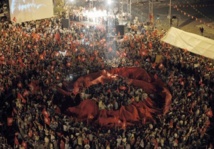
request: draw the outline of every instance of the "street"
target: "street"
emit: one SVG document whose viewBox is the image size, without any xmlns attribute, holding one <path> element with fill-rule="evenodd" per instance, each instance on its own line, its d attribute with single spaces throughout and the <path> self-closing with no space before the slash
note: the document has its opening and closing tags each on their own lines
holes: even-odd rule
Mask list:
<svg viewBox="0 0 214 149">
<path fill-rule="evenodd" d="M 214 2 L 209 1 L 205 3 L 206 2 L 202 3 L 197 2 L 197 3 L 185 0 L 181 2 L 177 0 L 178 1 L 172 1 L 172 17 L 176 18 L 172 20 L 172 26 L 176 27 L 185 31 L 192 32 L 190 33 L 200 34 L 200 32 L 199 28 L 203 26 L 204 30 L 204 36 L 209 38 L 214 39 L 214 12 L 213 10 L 214 6 Z M 170 22 L 168 18 L 167 18 L 169 14 L 169 0 L 167 1 L 157 2 L 153 2 L 154 18 L 154 25 L 159 29 L 161 29 L 168 30 L 170 26 Z M 147 22 L 149 21 L 148 16 L 149 10 L 149 6 L 148 2 L 140 2 L 138 3 L 132 3 L 132 18 L 138 17 L 139 21 Z"/>
</svg>

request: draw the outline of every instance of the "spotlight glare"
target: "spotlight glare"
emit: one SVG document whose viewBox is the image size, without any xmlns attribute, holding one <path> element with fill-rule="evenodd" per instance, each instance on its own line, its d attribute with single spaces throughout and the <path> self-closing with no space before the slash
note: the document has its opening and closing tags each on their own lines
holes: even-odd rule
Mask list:
<svg viewBox="0 0 214 149">
<path fill-rule="evenodd" d="M 112 0 L 109 0 L 107 2 L 109 6 L 112 2 Z"/>
</svg>

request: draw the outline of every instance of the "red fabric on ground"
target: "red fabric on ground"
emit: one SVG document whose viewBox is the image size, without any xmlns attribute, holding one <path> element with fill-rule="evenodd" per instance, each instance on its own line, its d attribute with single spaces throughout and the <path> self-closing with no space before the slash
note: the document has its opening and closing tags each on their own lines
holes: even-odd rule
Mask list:
<svg viewBox="0 0 214 149">
<path fill-rule="evenodd" d="M 67 109 L 68 114 L 76 114 L 78 119 L 84 120 L 89 119 L 95 119 L 98 115 L 97 122 L 102 126 L 114 127 L 113 126 L 125 127 L 128 125 L 132 125 L 135 122 L 140 122 L 141 120 L 144 125 L 148 121 L 154 121 L 153 116 L 159 114 L 165 114 L 169 111 L 172 97 L 169 91 L 165 86 L 163 82 L 157 77 L 159 76 L 154 77 L 147 73 L 144 69 L 135 67 L 131 67 L 127 68 L 123 68 L 116 68 L 109 70 L 103 70 L 99 72 L 80 77 L 73 85 L 73 94 L 78 94 L 83 88 L 87 88 L 91 86 L 99 83 L 103 84 L 113 80 L 119 76 L 124 77 L 127 81 L 128 84 L 141 88 L 148 94 L 159 94 L 161 99 L 160 98 L 160 102 L 164 102 L 163 107 L 161 108 L 157 108 L 154 102 L 151 98 L 147 98 L 142 101 L 138 102 L 134 102 L 127 106 L 122 106 L 117 110 L 103 110 L 99 111 L 96 101 L 88 99 L 83 101 L 79 105 L 75 107 L 71 107 Z M 67 95 L 70 93 L 59 88 L 58 90 Z M 126 126 L 122 126 L 125 124 Z"/>
<path fill-rule="evenodd" d="M 120 111 L 119 109 L 120 113 L 120 117 L 119 118 L 124 122 L 128 122 L 126 121 L 131 122 L 135 122 L 139 121 L 140 118 L 139 115 L 137 108 L 133 105 L 129 105 L 127 106 L 121 106 Z"/>
<path fill-rule="evenodd" d="M 70 107 L 67 109 L 67 113 L 70 114 L 76 114 L 77 116 L 77 118 L 84 120 L 91 119 L 92 117 L 94 118 L 98 115 L 99 109 L 98 111 L 98 106 L 94 100 L 86 99 L 87 100 L 83 100 L 78 106 L 74 107 Z"/>
</svg>

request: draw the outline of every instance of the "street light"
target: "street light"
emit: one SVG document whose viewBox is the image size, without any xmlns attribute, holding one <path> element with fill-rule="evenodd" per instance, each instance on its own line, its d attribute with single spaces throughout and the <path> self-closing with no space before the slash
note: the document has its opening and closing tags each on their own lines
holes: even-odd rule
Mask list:
<svg viewBox="0 0 214 149">
<path fill-rule="evenodd" d="M 108 0 L 107 3 L 109 5 L 111 5 L 112 1 L 113 0 Z"/>
<path fill-rule="evenodd" d="M 169 15 L 168 15 L 170 27 L 172 24 L 172 15 L 171 11 L 172 11 L 171 7 L 172 5 L 172 1 L 170 0 L 169 5 Z"/>
<path fill-rule="evenodd" d="M 149 0 L 149 21 L 152 26 L 153 26 L 154 20 L 154 13 L 153 4 L 153 0 Z"/>
<path fill-rule="evenodd" d="M 67 6 L 67 4 L 75 2 L 75 0 L 63 0 L 65 6 L 66 4 Z"/>
</svg>

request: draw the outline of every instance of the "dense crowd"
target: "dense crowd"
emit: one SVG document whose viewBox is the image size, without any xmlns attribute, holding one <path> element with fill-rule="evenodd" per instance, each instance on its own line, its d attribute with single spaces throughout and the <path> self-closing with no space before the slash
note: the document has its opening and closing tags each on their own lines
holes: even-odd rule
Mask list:
<svg viewBox="0 0 214 149">
<path fill-rule="evenodd" d="M 105 30 L 102 26 L 90 26 L 86 24 L 71 24 L 71 28 L 65 29 L 60 28 L 62 27 L 60 18 L 52 18 L 43 20 L 28 22 L 20 24 L 8 23 L 1 22 L 0 51 L 0 93 L 1 99 L 0 103 L 1 107 L 0 128 L 1 139 L 0 148 L 9 148 L 9 144 L 13 148 L 58 148 L 62 149 L 75 148 L 96 149 L 123 148 L 127 149 L 134 148 L 154 148 L 158 149 L 165 148 L 208 148 L 212 146 L 214 141 L 211 135 L 213 132 L 213 118 L 212 111 L 213 105 L 214 81 L 213 60 L 201 56 L 195 55 L 184 50 L 170 46 L 160 41 L 165 32 L 154 29 L 149 29 L 141 33 L 132 32 L 132 30 L 123 37 L 117 35 L 112 38 L 107 38 Z M 71 97 L 58 93 L 57 88 L 62 87 L 65 80 L 72 80 L 86 74 L 114 67 L 124 67 L 126 66 L 134 66 L 141 67 L 147 70 L 150 74 L 159 76 L 167 85 L 173 97 L 173 101 L 169 112 L 164 116 L 155 116 L 155 122 L 149 122 L 143 125 L 130 126 L 125 129 L 100 127 L 89 123 L 81 122 L 72 117 L 67 116 L 63 113 L 65 108 L 71 105 L 77 105 L 78 100 L 84 100 L 88 96 L 92 96 L 101 99 L 98 103 L 100 109 L 117 109 L 122 105 L 130 104 L 125 96 L 130 96 L 125 93 L 122 95 L 117 95 L 120 99 L 115 98 L 105 93 L 106 88 L 114 88 L 115 85 L 121 84 L 128 86 L 124 80 L 120 79 L 112 84 L 106 84 L 103 86 L 95 85 L 88 89 L 83 91 L 80 97 Z M 136 100 L 142 100 L 147 96 L 155 96 L 144 93 L 141 89 L 130 86 L 132 93 Z M 159 62 L 157 59 L 158 56 L 162 58 Z"/>
</svg>

